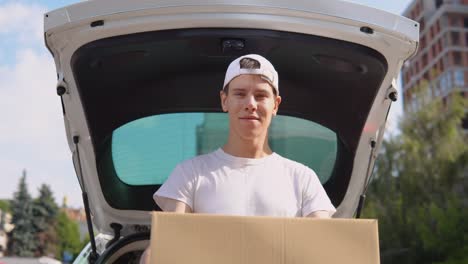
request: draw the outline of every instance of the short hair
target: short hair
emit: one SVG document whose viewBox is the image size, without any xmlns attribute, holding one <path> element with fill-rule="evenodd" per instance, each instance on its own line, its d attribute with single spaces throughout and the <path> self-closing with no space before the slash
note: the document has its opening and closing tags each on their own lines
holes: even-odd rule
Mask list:
<svg viewBox="0 0 468 264">
<path fill-rule="evenodd" d="M 260 62 L 254 59 L 250 58 L 242 58 L 239 63 L 241 69 L 260 69 Z M 229 84 L 227 84 L 223 89 L 224 93 L 228 94 L 229 88 Z M 277 95 L 276 88 L 275 90 L 272 86 L 272 90 L 275 96 Z"/>
</svg>

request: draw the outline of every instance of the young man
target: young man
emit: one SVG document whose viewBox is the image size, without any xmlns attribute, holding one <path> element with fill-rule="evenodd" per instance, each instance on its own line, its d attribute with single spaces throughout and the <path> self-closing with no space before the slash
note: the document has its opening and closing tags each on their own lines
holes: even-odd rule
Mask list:
<svg viewBox="0 0 468 264">
<path fill-rule="evenodd" d="M 177 166 L 167 180 L 154 195 L 155 202 L 165 211 L 184 213 L 204 213 L 251 216 L 307 217 L 329 218 L 336 211 L 314 171 L 304 165 L 282 157 L 271 150 L 268 143 L 268 129 L 273 118 L 277 113 L 281 101 L 278 84 L 278 75 L 271 63 L 262 56 L 251 54 L 236 59 L 229 66 L 226 73 L 223 88 L 220 94 L 222 110 L 229 115 L 229 132 L 228 139 L 224 146 L 209 154 L 201 155 L 181 163 Z M 149 259 L 148 249 L 143 258 Z"/>
</svg>

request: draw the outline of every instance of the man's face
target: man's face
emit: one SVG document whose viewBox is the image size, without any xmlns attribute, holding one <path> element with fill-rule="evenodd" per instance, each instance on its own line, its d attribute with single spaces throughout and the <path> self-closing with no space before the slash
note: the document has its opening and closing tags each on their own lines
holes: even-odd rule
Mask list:
<svg viewBox="0 0 468 264">
<path fill-rule="evenodd" d="M 281 100 L 281 96 L 275 96 L 272 88 L 269 83 L 264 80 L 258 75 L 252 75 L 246 74 L 235 77 L 230 83 L 228 93 L 221 91 L 221 102 L 223 111 L 228 112 L 230 127 L 230 133 L 235 135 L 243 139 L 250 140 L 262 137 L 266 135 L 273 115 L 276 115 Z"/>
</svg>

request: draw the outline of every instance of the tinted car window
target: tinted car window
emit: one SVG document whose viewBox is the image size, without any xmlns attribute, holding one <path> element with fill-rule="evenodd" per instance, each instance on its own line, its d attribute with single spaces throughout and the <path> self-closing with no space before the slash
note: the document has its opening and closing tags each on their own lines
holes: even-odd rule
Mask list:
<svg viewBox="0 0 468 264">
<path fill-rule="evenodd" d="M 111 150 L 111 157 L 116 174 L 122 182 L 133 186 L 163 184 L 177 163 L 200 154 L 208 153 L 217 149 L 226 142 L 228 131 L 228 119 L 225 113 L 177 113 L 151 116 L 139 119 L 126 124 L 115 130 L 112 135 Z M 287 116 L 276 116 L 270 126 L 269 139 L 271 148 L 280 155 L 302 163 L 315 170 L 323 184 L 330 178 L 337 157 L 337 137 L 335 132 L 309 120 Z"/>
</svg>

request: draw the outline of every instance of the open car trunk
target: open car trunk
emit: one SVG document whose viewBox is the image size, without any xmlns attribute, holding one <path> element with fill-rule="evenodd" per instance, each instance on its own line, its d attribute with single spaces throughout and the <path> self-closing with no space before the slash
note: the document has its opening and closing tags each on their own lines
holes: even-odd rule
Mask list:
<svg viewBox="0 0 468 264">
<path fill-rule="evenodd" d="M 278 115 L 291 119 L 282 126 L 284 131 L 292 130 L 295 121 L 307 122 L 320 127 L 334 143 L 331 157 L 321 157 L 320 153 L 308 154 L 307 149 L 314 149 L 314 140 L 305 145 L 302 138 L 307 136 L 307 128 L 292 136 L 303 148 L 297 148 L 289 157 L 307 160 L 316 157 L 330 160 L 321 180 L 337 211 L 334 217 L 352 217 L 373 165 L 384 128 L 387 114 L 395 91 L 395 80 L 405 60 L 415 53 L 417 46 L 419 25 L 413 21 L 396 15 L 346 2 L 327 1 L 239 1 L 235 3 L 214 0 L 202 1 L 195 4 L 190 1 L 127 1 L 117 0 L 84 2 L 50 12 L 45 15 L 45 41 L 55 60 L 58 79 L 58 91 L 61 96 L 66 132 L 81 187 L 89 196 L 89 203 L 95 226 L 103 234 L 113 234 L 111 223 L 122 224 L 121 236 L 149 229 L 150 222 L 148 211 L 159 210 L 151 196 L 165 180 L 167 169 L 158 172 L 156 167 L 144 164 L 172 164 L 194 155 L 207 152 L 215 147 L 210 140 L 223 133 L 216 124 L 223 123 L 219 99 L 219 94 L 227 65 L 240 55 L 255 53 L 262 55 L 272 62 L 279 74 L 282 102 Z M 197 137 L 190 153 L 172 155 L 167 152 L 171 144 L 178 144 L 188 136 L 177 137 L 178 130 L 189 131 L 177 125 L 181 119 L 163 119 L 175 114 L 187 114 L 184 122 L 198 114 L 202 121 L 192 128 Z M 143 150 L 131 146 L 121 147 L 126 138 L 130 140 L 152 139 L 151 143 L 139 141 L 141 145 L 150 144 L 151 148 Z M 149 118 L 156 118 L 151 123 L 156 129 L 136 134 L 132 127 L 145 127 Z M 208 139 L 200 140 L 209 126 L 214 127 Z M 279 149 L 284 136 L 272 136 Z M 166 134 L 151 133 L 165 126 L 169 126 Z M 154 172 L 154 178 L 141 176 Z M 169 140 L 175 140 L 168 146 L 162 146 Z M 122 164 L 129 160 L 135 161 L 131 165 Z M 215 120 L 207 126 L 205 120 Z"/>
</svg>

